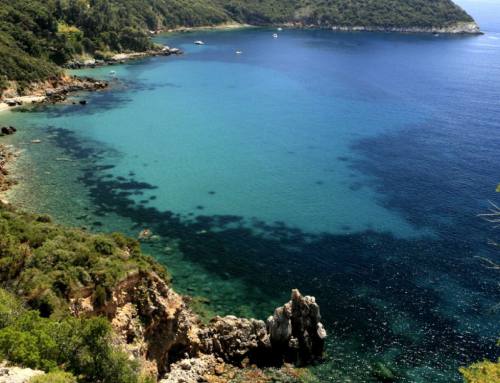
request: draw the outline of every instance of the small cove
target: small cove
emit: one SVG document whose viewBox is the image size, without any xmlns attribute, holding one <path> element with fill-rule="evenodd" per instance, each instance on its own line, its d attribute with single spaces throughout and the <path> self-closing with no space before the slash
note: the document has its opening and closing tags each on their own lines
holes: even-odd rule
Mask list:
<svg viewBox="0 0 500 383">
<path fill-rule="evenodd" d="M 117 68 L 116 90 L 86 95 L 88 106 L 52 106 L 0 115 L 0 119 L 23 127 L 12 143 L 27 150 L 16 165 L 24 178 L 12 194 L 13 202 L 27 209 L 53 214 L 60 222 L 82 226 L 97 231 L 123 231 L 134 237 L 144 226 L 152 229 L 161 240 L 144 245 L 146 251 L 167 265 L 180 292 L 206 297 L 213 313 L 266 317 L 274 307 L 286 301 L 293 286 L 317 298 L 331 336 L 326 364 L 312 368 L 325 381 L 373 382 L 372 366 L 379 361 L 393 368 L 401 382 L 458 382 L 457 366 L 485 356 L 495 357 L 499 314 L 490 310 L 498 299 L 495 276 L 474 258 L 478 255 L 497 256 L 485 243 L 493 231 L 474 216 L 487 207 L 487 198 L 493 198 L 498 174 L 495 151 L 500 137 L 498 100 L 499 78 L 498 41 L 488 37 L 445 37 L 375 34 L 337 34 L 326 31 L 284 31 L 276 41 L 267 30 L 204 32 L 160 37 L 160 41 L 185 48 L 187 54 L 180 58 L 154 58 Z M 107 78 L 110 67 L 87 73 Z M 192 46 L 194 39 L 208 41 L 205 47 Z M 35 138 L 43 139 L 41 144 L 29 144 Z"/>
</svg>

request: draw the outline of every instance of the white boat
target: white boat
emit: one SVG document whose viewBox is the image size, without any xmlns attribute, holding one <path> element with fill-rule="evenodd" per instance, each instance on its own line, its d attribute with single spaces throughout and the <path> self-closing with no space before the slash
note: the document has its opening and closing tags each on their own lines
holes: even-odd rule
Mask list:
<svg viewBox="0 0 500 383">
<path fill-rule="evenodd" d="M 235 53 L 238 55 L 240 55 L 244 52 L 240 51 L 237 51 Z"/>
<path fill-rule="evenodd" d="M 276 29 L 279 31 L 282 31 L 284 29 L 280 27 Z"/>
<path fill-rule="evenodd" d="M 116 75 L 116 71 L 112 70 L 108 73 L 112 76 Z"/>
<path fill-rule="evenodd" d="M 198 40 L 193 43 L 196 45 L 204 45 L 206 44 L 202 41 L 200 40 Z"/>
<path fill-rule="evenodd" d="M 275 39 L 278 38 L 278 34 L 276 33 L 274 33 L 273 35 L 273 39 L 274 37 Z"/>
</svg>

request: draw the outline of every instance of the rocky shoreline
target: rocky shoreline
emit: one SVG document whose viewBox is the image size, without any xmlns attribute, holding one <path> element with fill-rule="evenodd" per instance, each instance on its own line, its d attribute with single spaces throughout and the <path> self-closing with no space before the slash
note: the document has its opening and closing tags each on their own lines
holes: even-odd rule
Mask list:
<svg viewBox="0 0 500 383">
<path fill-rule="evenodd" d="M 297 290 L 293 290 L 290 301 L 278 308 L 266 321 L 232 316 L 214 317 L 206 326 L 190 308 L 190 298 L 179 295 L 162 279 L 153 272 L 139 272 L 128 277 L 117 286 L 106 304 L 98 307 L 92 301 L 92 290 L 70 300 L 72 315 L 79 316 L 104 315 L 110 321 L 116 335 L 116 343 L 138 362 L 144 374 L 158 377 L 160 383 L 215 381 L 222 383 L 232 381 L 235 375 L 242 374 L 249 368 L 257 369 L 268 367 L 283 368 L 282 375 L 295 374 L 293 366 L 304 366 L 322 359 L 327 334 L 321 322 L 320 308 L 313 297 L 304 296 Z"/>
<path fill-rule="evenodd" d="M 130 359 L 137 361 L 142 375 L 155 377 L 159 383 L 202 382 L 220 383 L 236 381 L 269 382 L 269 374 L 281 381 L 299 382 L 298 375 L 311 374 L 302 367 L 322 360 L 327 334 L 321 321 L 320 309 L 314 297 L 304 296 L 297 290 L 292 290 L 290 301 L 278 308 L 265 320 L 241 318 L 235 316 L 215 317 L 206 325 L 191 307 L 192 297 L 178 295 L 166 280 L 154 271 L 130 270 L 127 276 L 118 282 L 104 303 L 95 299 L 95 288 L 83 288 L 72 293 L 67 299 L 72 315 L 83 318 L 97 316 L 105 316 L 113 328 L 115 345 L 127 353 Z M 0 144 L 0 192 L 8 189 L 14 184 L 9 179 L 8 167 L 16 155 L 12 146 Z M 22 369 L 17 366 L 4 366 L 4 383 L 27 382 L 23 377 L 32 375 L 32 370 Z M 0 203 L 7 206 L 8 202 L 0 199 Z M 9 130 L 9 135 L 14 133 L 9 126 L 5 128 Z M 45 374 L 36 370 L 36 374 Z"/>
<path fill-rule="evenodd" d="M 115 343 L 137 362 L 145 375 L 153 376 L 161 383 L 196 382 L 200 381 L 218 383 L 234 381 L 268 381 L 266 368 L 272 367 L 279 381 L 289 381 L 300 373 L 296 368 L 321 360 L 323 356 L 326 332 L 321 322 L 320 308 L 313 297 L 304 296 L 297 290 L 293 290 L 290 301 L 278 308 L 265 321 L 231 316 L 214 318 L 206 325 L 190 307 L 191 298 L 177 294 L 156 272 L 133 271 L 116 286 L 104 304 L 96 304 L 94 289 L 83 289 L 68 299 L 72 314 L 77 317 L 102 316 L 107 317 L 113 329 Z M 9 108 L 29 104 L 63 102 L 70 93 L 78 91 L 93 91 L 107 88 L 108 83 L 88 78 L 64 76 L 41 83 L 31 84 L 27 90 L 20 91 L 14 83 L 2 95 L 0 101 Z M 0 196 L 14 184 L 7 169 L 16 155 L 13 147 L 0 143 Z M 4 366 L 6 382 L 14 382 L 10 377 L 14 375 L 32 376 L 32 370 Z M 5 127 L 5 135 L 15 133 L 15 128 Z M 142 55 L 131 56 L 127 59 L 146 57 Z M 6 200 L 0 199 L 0 203 L 7 204 Z M 35 374 L 44 374 L 38 370 Z"/>
<path fill-rule="evenodd" d="M 14 150 L 12 146 L 0 143 L 0 203 L 7 204 L 8 202 L 5 198 L 4 194 L 16 183 L 11 177 L 8 169 L 12 162 L 18 154 Z"/>
<path fill-rule="evenodd" d="M 412 33 L 427 34 L 472 35 L 478 35 L 483 34 L 480 29 L 477 23 L 473 22 L 464 22 L 458 23 L 448 26 L 422 27 L 417 26 L 409 27 L 395 27 L 373 26 L 343 26 L 310 24 L 306 24 L 301 22 L 292 22 L 279 25 L 276 26 L 279 27 L 305 29 L 330 29 L 339 32 L 373 32 L 396 33 Z"/>
<path fill-rule="evenodd" d="M 102 66 L 123 64 L 129 61 L 147 58 L 148 57 L 182 55 L 183 51 L 178 48 L 166 46 L 162 46 L 155 49 L 142 52 L 138 52 L 120 53 L 99 58 L 77 59 L 71 60 L 63 66 L 68 69 L 72 69 L 93 68 Z"/>
<path fill-rule="evenodd" d="M 80 77 L 64 75 L 42 82 L 34 83 L 30 84 L 27 88 L 20 90 L 15 82 L 11 82 L 9 87 L 0 95 L 0 111 L 4 110 L 8 110 L 12 108 L 25 105 L 45 103 L 55 103 L 64 101 L 70 93 L 82 91 L 96 91 L 106 89 L 109 84 L 105 81 L 101 81 L 88 77 Z"/>
</svg>

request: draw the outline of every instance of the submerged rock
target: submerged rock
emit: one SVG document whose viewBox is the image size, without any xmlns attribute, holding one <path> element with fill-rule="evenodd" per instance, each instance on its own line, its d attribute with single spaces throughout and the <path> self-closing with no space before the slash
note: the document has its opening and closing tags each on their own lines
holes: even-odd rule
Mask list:
<svg viewBox="0 0 500 383">
<path fill-rule="evenodd" d="M 17 130 L 17 129 L 11 126 L 5 126 L 0 129 L 0 136 L 3 135 L 10 135 L 14 134 Z"/>
</svg>

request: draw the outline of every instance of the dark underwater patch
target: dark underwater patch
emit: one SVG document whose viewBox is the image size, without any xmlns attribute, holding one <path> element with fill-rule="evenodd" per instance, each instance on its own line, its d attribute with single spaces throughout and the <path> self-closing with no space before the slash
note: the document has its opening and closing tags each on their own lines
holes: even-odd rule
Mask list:
<svg viewBox="0 0 500 383">
<path fill-rule="evenodd" d="M 393 360 L 394 367 L 404 375 L 404 370 L 418 366 L 429 366 L 451 374 L 459 381 L 456 367 L 485 357 L 495 358 L 498 353 L 492 329 L 498 321 L 498 314 L 488 312 L 489 305 L 500 297 L 494 281 L 497 276 L 492 270 L 486 270 L 474 260 L 476 244 L 445 236 L 411 239 L 396 238 L 391 234 L 371 230 L 353 234 L 311 234 L 288 226 L 283 222 L 268 223 L 255 219 L 250 221 L 242 217 L 199 215 L 189 221 L 177 214 L 137 204 L 130 200 L 129 195 L 156 189 L 154 185 L 138 181 L 132 177 L 123 180 L 109 177 L 104 173 L 110 165 L 99 165 L 105 155 L 68 131 L 56 129 L 56 141 L 68 154 L 85 163 L 84 175 L 80 180 L 88 189 L 98 216 L 113 213 L 129 218 L 140 228 L 147 227 L 163 238 L 177 238 L 184 257 L 224 279 L 236 278 L 249 286 L 258 285 L 262 293 L 261 301 L 281 299 L 295 286 L 318 299 L 327 329 L 339 340 L 356 340 L 358 351 L 377 361 L 378 356 L 396 347 L 403 352 Z M 425 205 L 421 195 L 409 196 L 394 186 L 410 176 L 411 160 L 405 168 L 406 175 L 387 179 L 387 171 L 380 166 L 378 154 L 366 152 L 367 162 L 356 162 L 353 166 L 376 176 L 373 185 L 387 194 L 386 206 L 404 211 L 407 218 L 417 224 L 429 224 L 421 221 L 428 210 L 420 211 Z M 485 298 L 471 305 L 464 301 L 464 307 L 457 307 L 463 318 L 446 314 L 448 296 L 439 290 L 440 276 L 445 276 L 464 289 Z M 465 220 L 463 216 L 445 228 L 437 227 L 439 234 L 454 230 L 463 233 L 465 229 L 456 226 Z M 408 326 L 405 332 L 394 331 L 394 317 L 403 315 Z M 271 309 L 259 305 L 255 314 L 264 319 Z M 356 149 L 362 151 L 373 146 L 373 142 L 361 142 Z M 395 150 L 391 145 L 383 145 L 377 141 L 379 150 Z M 416 208 L 403 208 L 410 198 Z M 482 325 L 481 333 L 474 327 L 476 321 Z M 378 138 L 388 143 L 396 138 Z M 481 227 L 480 221 L 474 221 L 477 228 Z M 406 150 L 411 152 L 407 146 L 397 150 Z M 389 188 L 395 188 L 391 195 Z"/>
</svg>

